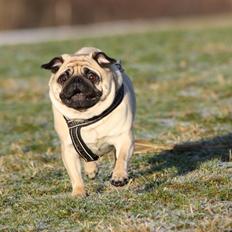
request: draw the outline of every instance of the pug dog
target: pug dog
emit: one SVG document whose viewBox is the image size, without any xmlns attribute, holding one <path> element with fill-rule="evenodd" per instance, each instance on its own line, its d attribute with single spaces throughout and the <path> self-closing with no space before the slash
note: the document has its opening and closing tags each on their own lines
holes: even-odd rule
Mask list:
<svg viewBox="0 0 232 232">
<path fill-rule="evenodd" d="M 49 83 L 49 95 L 51 100 L 54 117 L 54 126 L 61 143 L 62 159 L 71 181 L 73 196 L 85 196 L 86 194 L 82 177 L 81 168 L 81 158 L 85 159 L 84 166 L 85 172 L 89 178 L 94 179 L 98 172 L 97 158 L 113 150 L 115 163 L 111 177 L 111 184 L 115 186 L 122 186 L 128 183 L 128 163 L 134 148 L 133 123 L 134 122 L 136 105 L 135 96 L 132 84 L 119 62 L 105 54 L 104 52 L 96 48 L 89 47 L 85 47 L 73 54 L 64 54 L 53 59 L 40 67 L 52 71 Z"/>
</svg>

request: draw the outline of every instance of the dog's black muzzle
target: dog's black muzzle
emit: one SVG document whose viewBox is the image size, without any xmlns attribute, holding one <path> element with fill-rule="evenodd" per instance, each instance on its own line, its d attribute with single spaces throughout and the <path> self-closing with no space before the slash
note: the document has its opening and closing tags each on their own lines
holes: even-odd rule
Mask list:
<svg viewBox="0 0 232 232">
<path fill-rule="evenodd" d="M 101 96 L 102 96 L 102 92 L 97 89 L 91 81 L 84 77 L 80 76 L 74 76 L 67 81 L 63 87 L 61 92 L 60 94 L 60 98 L 63 103 L 67 106 L 78 110 L 85 109 L 86 109 L 94 105 L 99 101 Z"/>
</svg>

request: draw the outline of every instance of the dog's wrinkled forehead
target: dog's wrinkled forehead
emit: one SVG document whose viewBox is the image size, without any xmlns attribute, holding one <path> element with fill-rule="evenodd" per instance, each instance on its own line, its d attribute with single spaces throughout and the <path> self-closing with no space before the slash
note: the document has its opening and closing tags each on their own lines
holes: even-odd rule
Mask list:
<svg viewBox="0 0 232 232">
<path fill-rule="evenodd" d="M 42 68 L 46 69 L 51 70 L 52 73 L 62 72 L 65 68 L 71 67 L 75 69 L 77 69 L 77 67 L 86 66 L 90 66 L 93 68 L 106 68 L 111 66 L 111 65 L 116 63 L 116 60 L 108 56 L 103 52 L 98 49 L 89 47 L 86 47 L 81 49 L 74 54 L 73 55 L 65 54 L 61 56 L 53 58 L 51 61 L 47 63 L 42 65 Z"/>
<path fill-rule="evenodd" d="M 86 67 L 91 67 L 91 68 L 96 70 L 99 69 L 99 66 L 93 58 L 87 53 L 85 54 L 77 54 L 71 55 L 65 59 L 64 60 L 58 71 L 60 71 L 57 73 L 61 73 L 67 69 L 71 69 L 73 73 L 82 73 L 82 69 Z"/>
</svg>

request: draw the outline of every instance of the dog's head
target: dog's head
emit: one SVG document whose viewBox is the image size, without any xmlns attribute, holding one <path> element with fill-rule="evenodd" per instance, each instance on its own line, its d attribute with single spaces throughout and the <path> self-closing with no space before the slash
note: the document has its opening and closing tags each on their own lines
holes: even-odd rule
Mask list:
<svg viewBox="0 0 232 232">
<path fill-rule="evenodd" d="M 113 90 L 115 92 L 117 87 L 121 85 L 122 79 L 120 75 L 118 75 L 119 65 L 116 60 L 108 56 L 103 52 L 95 48 L 83 48 L 73 55 L 65 54 L 54 58 L 49 62 L 41 66 L 42 68 L 50 70 L 52 74 L 49 84 L 50 88 L 50 92 L 55 100 L 70 108 L 80 111 L 84 111 L 94 106 L 98 103 L 105 100 L 107 97 Z"/>
</svg>

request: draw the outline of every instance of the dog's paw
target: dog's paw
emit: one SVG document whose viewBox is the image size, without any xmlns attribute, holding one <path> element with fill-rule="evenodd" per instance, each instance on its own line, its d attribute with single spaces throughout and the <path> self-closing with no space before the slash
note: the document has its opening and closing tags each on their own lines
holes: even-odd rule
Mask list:
<svg viewBox="0 0 232 232">
<path fill-rule="evenodd" d="M 87 177 L 90 179 L 95 179 L 98 173 L 98 169 L 95 169 L 97 170 L 93 170 L 92 172 L 86 172 Z"/>
<path fill-rule="evenodd" d="M 127 184 L 129 180 L 127 175 L 113 174 L 110 183 L 111 181 L 111 184 L 117 187 L 119 187 L 123 186 Z"/>
<path fill-rule="evenodd" d="M 84 165 L 86 175 L 87 175 L 89 179 L 93 179 L 97 176 L 98 172 L 98 167 L 96 162 L 86 162 Z"/>
<path fill-rule="evenodd" d="M 86 197 L 87 195 L 85 190 L 84 187 L 80 187 L 82 186 L 74 188 L 71 195 L 74 197 Z"/>
</svg>

